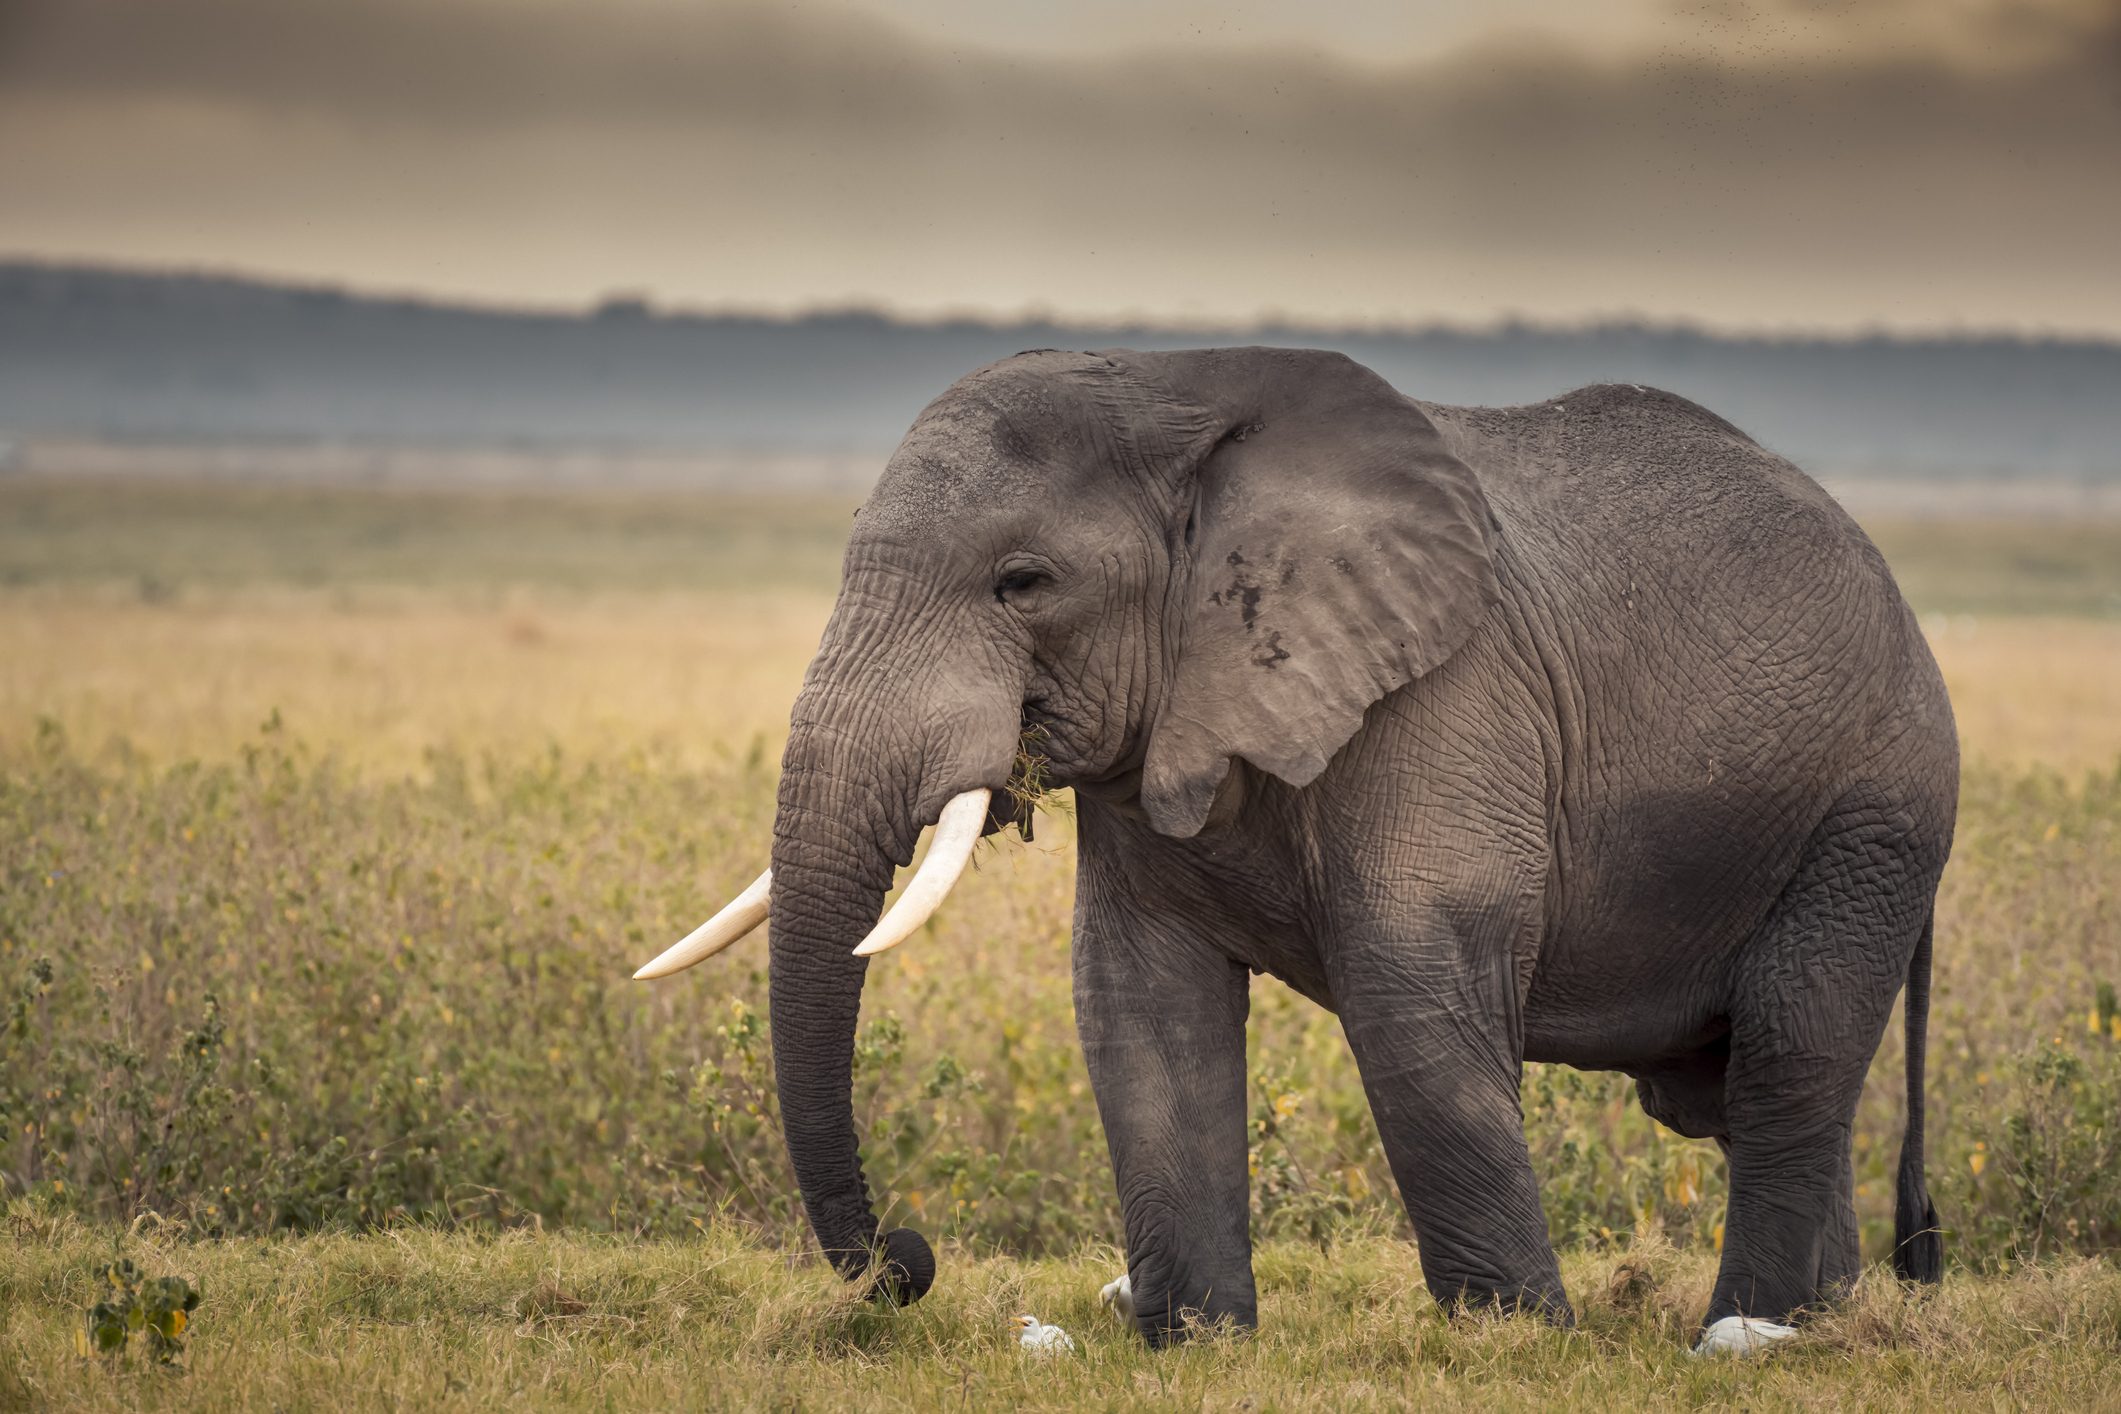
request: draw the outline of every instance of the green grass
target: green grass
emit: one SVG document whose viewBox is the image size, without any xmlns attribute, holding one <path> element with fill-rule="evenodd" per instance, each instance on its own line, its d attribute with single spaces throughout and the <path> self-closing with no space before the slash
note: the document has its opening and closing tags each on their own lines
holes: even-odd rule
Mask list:
<svg viewBox="0 0 2121 1414">
<path fill-rule="evenodd" d="M 902 1312 L 868 1307 L 822 1269 L 718 1227 L 683 1241 L 518 1232 L 483 1239 L 413 1230 L 268 1241 L 180 1242 L 143 1232 L 121 1244 L 145 1270 L 186 1276 L 201 1290 L 183 1373 L 152 1371 L 138 1354 L 115 1361 L 77 1355 L 73 1334 L 117 1237 L 18 1208 L 0 1251 L 0 1405 L 53 1409 L 290 1409 L 703 1408 L 1022 1409 L 1113 1408 L 1388 1409 L 1412 1406 L 1625 1409 L 1776 1407 L 2111 1407 L 2121 1347 L 2121 1275 L 2096 1263 L 2052 1263 L 1978 1281 L 1955 1275 L 1940 1291 L 1912 1299 L 1875 1271 L 1856 1300 L 1759 1361 L 1699 1360 L 1685 1353 L 1712 1275 L 1708 1260 L 1647 1243 L 1634 1251 L 1577 1254 L 1565 1262 L 1582 1323 L 1568 1334 L 1525 1320 L 1449 1319 L 1427 1298 L 1408 1247 L 1369 1239 L 1321 1248 L 1278 1242 L 1259 1253 L 1262 1331 L 1151 1353 L 1097 1305 L 1095 1291 L 1119 1266 L 1107 1249 L 1033 1261 L 947 1253 L 943 1277 L 927 1300 Z M 1029 1359 L 1011 1344 L 1007 1318 L 1022 1309 L 1071 1331 L 1079 1353 Z"/>
<path fill-rule="evenodd" d="M 2110 519 L 1950 519 L 1873 517 L 1865 527 L 1888 560 L 1907 600 L 1924 614 L 2062 615 L 2121 620 L 2121 521 Z"/>
<path fill-rule="evenodd" d="M 374 585 L 490 593 L 521 584 L 562 591 L 766 591 L 833 586 L 855 502 L 842 498 L 576 492 L 490 491 L 411 492 L 266 485 L 26 480 L 0 479 L 0 587 L 118 585 L 151 602 L 168 602 L 189 593 L 270 585 L 332 589 Z"/>
</svg>

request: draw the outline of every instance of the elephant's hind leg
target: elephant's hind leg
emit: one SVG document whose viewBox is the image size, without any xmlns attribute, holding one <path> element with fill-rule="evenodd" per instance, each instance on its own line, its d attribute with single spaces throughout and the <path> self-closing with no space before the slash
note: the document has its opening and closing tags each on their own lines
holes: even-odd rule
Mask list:
<svg viewBox="0 0 2121 1414">
<path fill-rule="evenodd" d="M 1928 915 L 1943 856 L 1908 813 L 1868 799 L 1844 801 L 1814 835 L 1807 855 L 1737 971 L 1725 1097 L 1730 1163 L 1730 1192 L 1724 1254 L 1707 1321 L 1737 1314 L 1780 1319 L 1845 1293 L 1861 1269 L 1852 1197 L 1851 1130 L 1863 1083 Z"/>
</svg>

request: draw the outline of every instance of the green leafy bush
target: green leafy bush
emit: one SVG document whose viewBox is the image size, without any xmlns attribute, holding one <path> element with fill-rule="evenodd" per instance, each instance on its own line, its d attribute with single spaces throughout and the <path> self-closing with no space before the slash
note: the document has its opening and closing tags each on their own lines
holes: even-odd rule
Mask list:
<svg viewBox="0 0 2121 1414">
<path fill-rule="evenodd" d="M 146 1277 L 128 1257 L 100 1267 L 95 1274 L 98 1299 L 86 1310 L 80 1344 L 83 1352 L 117 1359 L 136 1341 L 156 1365 L 171 1366 L 181 1359 L 191 1312 L 199 1305 L 200 1294 L 181 1276 Z"/>
</svg>

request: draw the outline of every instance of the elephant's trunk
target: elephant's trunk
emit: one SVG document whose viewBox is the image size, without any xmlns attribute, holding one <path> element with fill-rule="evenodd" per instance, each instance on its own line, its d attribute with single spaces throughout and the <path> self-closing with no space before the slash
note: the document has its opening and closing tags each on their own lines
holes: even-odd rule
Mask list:
<svg viewBox="0 0 2121 1414">
<path fill-rule="evenodd" d="M 883 783 L 853 780 L 845 752 L 825 753 L 814 730 L 791 737 L 783 772 L 775 829 L 771 915 L 770 1020 L 784 1135 L 805 1207 L 821 1247 L 840 1274 L 853 1280 L 865 1271 L 877 1249 L 878 1227 L 858 1152 L 851 1097 L 854 1040 L 867 964 L 852 951 L 876 919 L 898 858 L 911 851 L 911 832 L 887 819 Z M 933 1279 L 933 1258 L 922 1238 L 908 1231 L 894 1234 L 883 1275 L 885 1294 L 903 1302 L 918 1299 Z"/>
<path fill-rule="evenodd" d="M 851 683 L 829 669 L 829 645 L 800 698 L 783 764 L 774 834 L 770 915 L 770 1020 L 782 1122 L 795 1176 L 820 1245 L 843 1277 L 858 1278 L 880 1257 L 876 1294 L 904 1303 L 919 1299 L 934 1279 L 934 1258 L 924 1238 L 905 1228 L 881 1238 L 859 1152 L 851 1099 L 854 1043 L 868 961 L 853 954 L 876 923 L 896 867 L 910 861 L 921 830 L 961 793 L 1003 783 L 1013 754 L 1021 700 L 1005 685 L 967 693 L 961 678 L 943 701 L 912 685 L 867 674 Z"/>
</svg>

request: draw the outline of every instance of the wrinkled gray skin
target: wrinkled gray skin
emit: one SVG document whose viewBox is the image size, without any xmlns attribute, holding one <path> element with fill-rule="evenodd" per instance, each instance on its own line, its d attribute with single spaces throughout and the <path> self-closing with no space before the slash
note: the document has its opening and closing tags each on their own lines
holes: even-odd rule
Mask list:
<svg viewBox="0 0 2121 1414">
<path fill-rule="evenodd" d="M 1080 859 L 1072 960 L 1079 1032 L 1111 1149 L 1140 1329 L 1154 1343 L 1182 1333 L 1182 1312 L 1252 1325 L 1244 1052 L 1248 971 L 1270 973 L 1342 1018 L 1435 1296 L 1570 1317 L 1523 1137 L 1518 1080 L 1525 1059 L 1630 1073 L 1648 1113 L 1684 1134 L 1720 1140 L 1732 1170 L 1724 1255 L 1707 1316 L 1783 1317 L 1841 1292 L 1859 1269 L 1851 1190 L 1851 1116 L 1898 990 L 1908 982 L 1910 1118 L 1900 1173 L 1897 1267 L 1933 1279 L 1941 1256 L 1922 1176 L 1921 1071 L 1932 899 L 1953 831 L 1958 756 L 1946 691 L 1876 549 L 1813 481 L 1702 408 L 1653 389 L 1595 386 L 1537 406 L 1474 410 L 1412 402 L 1345 357 L 1309 351 L 1232 349 L 1159 354 L 1031 352 L 970 374 L 923 412 L 854 523 L 839 600 L 794 712 L 775 827 L 771 939 L 772 1030 L 788 1147 L 820 1243 L 850 1278 L 881 1250 L 884 1293 L 915 1300 L 933 1279 L 927 1244 L 906 1229 L 878 1238 L 850 1111 L 850 1062 L 866 963 L 851 956 L 922 829 L 957 792 L 1005 784 L 1021 728 L 1040 727 L 1052 781 L 1078 789 Z"/>
</svg>

